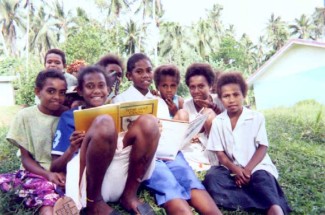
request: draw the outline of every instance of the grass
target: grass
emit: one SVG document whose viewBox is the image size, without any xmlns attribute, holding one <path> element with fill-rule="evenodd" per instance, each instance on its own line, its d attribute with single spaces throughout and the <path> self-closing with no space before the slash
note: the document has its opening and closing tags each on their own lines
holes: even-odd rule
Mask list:
<svg viewBox="0 0 325 215">
<path fill-rule="evenodd" d="M 314 215 L 325 214 L 325 106 L 322 106 L 313 101 L 304 101 L 290 108 L 280 108 L 264 111 L 267 129 L 270 145 L 269 153 L 278 168 L 280 175 L 279 181 L 288 199 L 289 203 L 294 211 L 292 214 L 310 214 Z M 0 172 L 8 172 L 18 168 L 19 164 L 19 160 L 15 157 L 16 148 L 11 146 L 6 142 L 5 137 L 8 127 L 8 122 L 3 125 L 0 124 Z M 33 211 L 29 211 L 23 208 L 21 204 L 15 204 L 11 194 L 0 194 L 0 214 L 33 214 Z M 153 195 L 149 192 L 145 190 L 141 190 L 139 196 L 145 201 L 150 203 L 158 214 L 166 214 L 163 209 L 155 205 Z M 222 212 L 227 215 L 245 214 L 250 215 L 256 213 L 239 211 L 227 211 L 222 209 Z M 20 108 L 14 109 L 9 108 L 8 113 L 3 115 L 10 119 L 12 114 Z M 114 204 L 112 206 L 124 212 L 118 205 Z M 203 178 L 204 173 L 200 173 L 198 177 Z"/>
</svg>

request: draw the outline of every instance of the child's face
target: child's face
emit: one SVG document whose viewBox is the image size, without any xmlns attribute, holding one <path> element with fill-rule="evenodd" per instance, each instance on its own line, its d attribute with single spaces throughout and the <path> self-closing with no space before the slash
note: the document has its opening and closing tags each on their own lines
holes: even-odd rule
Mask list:
<svg viewBox="0 0 325 215">
<path fill-rule="evenodd" d="M 149 86 L 151 85 L 153 77 L 152 66 L 149 60 L 144 59 L 135 63 L 135 67 L 132 71 L 127 73 L 127 77 L 129 80 L 133 82 L 134 87 L 140 91 L 143 95 L 147 94 L 149 90 Z"/>
<path fill-rule="evenodd" d="M 85 75 L 84 78 L 82 89 L 79 93 L 83 97 L 86 104 L 86 107 L 95 107 L 103 105 L 106 101 L 108 94 L 108 90 L 106 80 L 103 74 L 101 73 L 96 72 L 94 73 L 90 73 Z"/>
<path fill-rule="evenodd" d="M 159 91 L 162 98 L 165 99 L 170 99 L 172 100 L 177 91 L 178 83 L 177 85 L 176 79 L 175 77 L 168 75 L 164 75 L 162 76 L 161 76 L 159 85 L 157 87 Z"/>
<path fill-rule="evenodd" d="M 208 83 L 208 82 L 205 77 L 206 76 L 200 75 L 194 75 L 196 76 L 192 76 L 189 80 L 189 87 L 190 93 L 194 101 L 194 103 L 196 99 L 205 100 L 209 98 L 211 88 Z"/>
<path fill-rule="evenodd" d="M 61 56 L 57 54 L 51 53 L 52 54 L 48 54 L 46 58 L 45 67 L 47 69 L 55 69 L 61 71 L 65 68 L 65 64 L 64 66 Z"/>
<path fill-rule="evenodd" d="M 106 66 L 105 69 L 106 74 L 109 78 L 110 86 L 113 86 L 116 81 L 119 81 L 116 83 L 120 84 L 122 80 L 123 74 L 123 72 L 120 66 L 116 64 L 110 64 Z M 116 72 L 116 74 L 114 75 L 110 75 L 114 72 Z"/>
<path fill-rule="evenodd" d="M 243 101 L 244 103 L 244 98 L 239 85 L 237 84 L 227 84 L 221 87 L 221 100 L 224 106 L 227 110 L 228 114 L 234 115 L 240 113 L 241 113 L 242 109 Z"/>
<path fill-rule="evenodd" d="M 65 98 L 65 95 L 67 88 L 66 82 L 60 79 L 56 78 L 47 78 L 45 81 L 43 88 L 41 89 L 36 88 L 35 91 L 36 94 L 40 100 L 40 103 L 39 108 L 42 113 L 46 114 L 51 115 L 56 111 L 57 111 L 61 108 Z"/>
</svg>

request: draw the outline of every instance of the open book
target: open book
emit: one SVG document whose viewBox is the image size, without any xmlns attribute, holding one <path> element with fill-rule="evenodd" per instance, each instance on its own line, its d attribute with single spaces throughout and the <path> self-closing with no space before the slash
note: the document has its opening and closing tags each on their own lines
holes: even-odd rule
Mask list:
<svg viewBox="0 0 325 215">
<path fill-rule="evenodd" d="M 129 124 L 136 119 L 139 115 L 146 114 L 151 114 L 155 116 L 157 115 L 157 111 L 158 99 L 150 99 L 148 100 L 137 101 L 129 102 L 125 102 L 114 104 L 109 104 L 87 109 L 80 110 L 76 110 L 72 113 L 74 114 L 75 128 L 78 131 L 87 131 L 91 125 L 92 122 L 97 116 L 105 114 L 110 115 L 113 119 L 118 132 L 127 131 Z"/>
<path fill-rule="evenodd" d="M 189 122 L 179 121 L 173 120 L 159 119 L 162 124 L 162 131 L 156 155 L 157 158 L 162 159 L 170 160 L 174 160 L 179 150 L 180 150 L 190 143 L 191 139 L 197 134 L 199 133 L 205 122 L 208 117 L 208 114 L 201 114 L 196 117 L 193 121 Z"/>
</svg>

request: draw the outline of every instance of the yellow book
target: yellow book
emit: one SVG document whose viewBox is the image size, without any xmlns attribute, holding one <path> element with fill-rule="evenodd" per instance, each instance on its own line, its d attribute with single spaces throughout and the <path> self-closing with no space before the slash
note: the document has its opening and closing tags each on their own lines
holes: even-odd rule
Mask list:
<svg viewBox="0 0 325 215">
<path fill-rule="evenodd" d="M 105 114 L 110 115 L 113 119 L 115 123 L 116 129 L 117 127 L 117 132 L 126 131 L 130 122 L 134 121 L 139 115 L 146 114 L 151 114 L 157 117 L 157 113 L 158 99 L 150 99 L 148 100 L 137 101 L 129 102 L 125 102 L 114 104 L 109 104 L 87 109 L 79 110 L 74 110 L 74 115 L 75 127 L 77 131 L 87 131 L 91 125 L 92 122 L 97 116 Z"/>
</svg>

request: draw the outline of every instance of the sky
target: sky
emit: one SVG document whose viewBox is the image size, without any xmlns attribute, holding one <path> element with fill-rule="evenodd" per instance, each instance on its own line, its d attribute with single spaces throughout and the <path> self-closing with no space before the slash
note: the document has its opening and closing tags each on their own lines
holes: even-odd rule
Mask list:
<svg viewBox="0 0 325 215">
<path fill-rule="evenodd" d="M 276 16 L 280 16 L 284 21 L 291 22 L 296 18 L 299 18 L 302 14 L 311 15 L 316 7 L 323 7 L 325 0 L 161 0 L 165 11 L 165 20 L 177 21 L 183 24 L 187 25 L 194 21 L 206 16 L 206 10 L 212 8 L 213 4 L 217 3 L 223 6 L 223 9 L 221 15 L 221 19 L 225 26 L 232 24 L 235 26 L 237 36 L 247 33 L 253 41 L 256 41 L 259 36 L 263 34 L 269 18 L 273 12 Z"/>
</svg>

